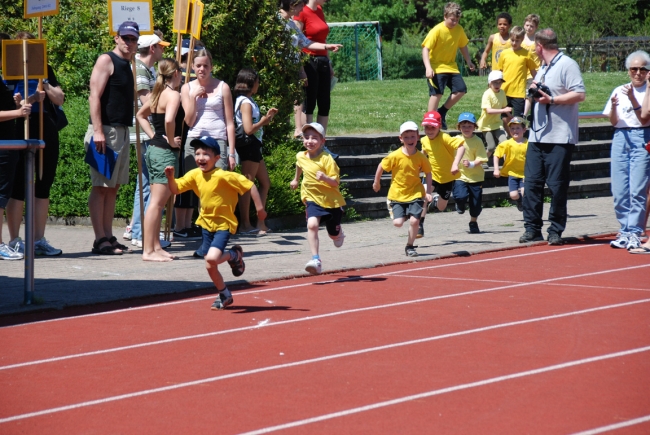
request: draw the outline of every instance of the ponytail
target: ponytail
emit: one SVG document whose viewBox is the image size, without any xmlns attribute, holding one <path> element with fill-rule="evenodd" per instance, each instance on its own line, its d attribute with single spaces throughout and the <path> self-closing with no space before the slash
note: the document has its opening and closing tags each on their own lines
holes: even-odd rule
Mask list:
<svg viewBox="0 0 650 435">
<path fill-rule="evenodd" d="M 165 87 L 171 80 L 175 72 L 180 70 L 180 66 L 176 60 L 168 58 L 163 58 L 158 64 L 158 74 L 151 94 L 150 105 L 152 113 L 155 112 L 159 98 Z"/>
</svg>

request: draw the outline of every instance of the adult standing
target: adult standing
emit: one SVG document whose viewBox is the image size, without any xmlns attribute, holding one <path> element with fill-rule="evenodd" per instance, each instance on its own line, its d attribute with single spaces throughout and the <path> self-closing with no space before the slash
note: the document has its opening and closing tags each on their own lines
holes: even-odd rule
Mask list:
<svg viewBox="0 0 650 435">
<path fill-rule="evenodd" d="M 545 65 L 538 71 L 531 87 L 537 89 L 539 93 L 535 98 L 534 117 L 530 133 L 525 165 L 526 191 L 523 201 L 523 212 L 525 232 L 518 240 L 522 243 L 542 240 L 544 185 L 549 186 L 552 196 L 549 214 L 548 245 L 560 245 L 564 243 L 561 237 L 566 225 L 567 215 L 567 194 L 570 181 L 570 164 L 572 152 L 578 140 L 579 105 L 585 98 L 585 88 L 578 64 L 558 49 L 557 36 L 551 28 L 538 31 L 535 35 L 535 51 Z M 542 85 L 546 86 L 548 93 L 541 89 Z"/>
<path fill-rule="evenodd" d="M 42 155 L 42 161 L 43 173 L 41 178 L 36 177 L 34 184 L 34 254 L 44 256 L 57 256 L 62 254 L 62 250 L 51 246 L 44 236 L 48 216 L 50 191 L 54 181 L 59 158 L 59 137 L 56 121 L 55 107 L 64 104 L 64 94 L 50 65 L 46 65 L 48 76 L 43 82 L 44 95 L 40 95 L 32 106 L 29 122 L 29 137 L 33 139 L 40 137 L 39 106 L 43 104 L 43 138 L 45 145 Z M 10 200 L 7 205 L 7 225 L 11 239 L 9 246 L 24 254 L 24 244 L 19 236 L 20 225 L 22 221 L 25 197 L 25 159 L 26 151 L 21 151 L 15 169 L 14 182 Z M 20 98 L 38 94 L 38 80 L 28 80 L 28 88 L 26 93 L 23 80 L 12 82 L 14 94 L 20 94 Z M 24 118 L 18 118 L 16 122 L 16 138 L 24 139 Z M 35 39 L 34 35 L 27 32 L 19 32 L 15 39 Z M 37 153 L 35 167 L 40 167 L 41 154 Z"/>
<path fill-rule="evenodd" d="M 650 117 L 650 92 L 648 92 L 646 87 L 646 92 L 642 104 L 641 112 L 643 117 Z M 646 242 L 638 248 L 632 249 L 628 252 L 635 254 L 650 254 L 650 237 Z M 646 202 L 646 223 L 645 221 L 646 233 L 647 231 L 648 223 L 650 212 L 650 180 L 648 186 L 648 198 Z M 650 86 L 650 73 L 646 73 L 646 86 Z M 650 154 L 650 145 L 646 144 L 646 149 Z"/>
<path fill-rule="evenodd" d="M 115 47 L 112 51 L 100 55 L 95 64 L 91 75 L 89 101 L 91 122 L 85 135 L 84 144 L 86 149 L 93 145 L 98 153 L 115 152 L 117 156 L 110 180 L 91 167 L 90 171 L 92 186 L 88 201 L 90 216 L 95 236 L 92 252 L 103 255 L 120 255 L 124 252 L 130 252 L 129 248 L 119 243 L 113 235 L 112 228 L 116 199 L 120 185 L 127 184 L 129 180 L 130 142 L 129 128 L 133 123 L 133 99 L 134 81 L 131 66 L 131 60 L 136 53 L 139 34 L 138 23 L 126 21 L 120 25 L 116 36 L 114 36 Z"/>
<path fill-rule="evenodd" d="M 620 224 L 620 230 L 616 240 L 609 244 L 614 248 L 636 249 L 641 246 L 640 238 L 645 230 L 646 207 L 648 183 L 650 172 L 650 155 L 644 147 L 650 138 L 650 114 L 642 114 L 642 103 L 647 92 L 647 78 L 650 65 L 650 55 L 644 51 L 635 51 L 628 56 L 625 63 L 631 82 L 615 88 L 602 114 L 608 115 L 611 123 L 615 129 L 611 150 L 611 185 L 616 217 Z"/>
<path fill-rule="evenodd" d="M 309 61 L 304 67 L 307 79 L 305 107 L 306 123 L 312 123 L 314 110 L 318 107 L 317 122 L 327 129 L 331 102 L 331 81 L 334 74 L 327 50 L 303 48 L 303 52 L 309 55 Z M 325 44 L 329 31 L 322 8 L 322 5 L 328 0 L 308 0 L 307 4 L 295 19 L 298 26 L 306 38 L 312 41 Z"/>
</svg>

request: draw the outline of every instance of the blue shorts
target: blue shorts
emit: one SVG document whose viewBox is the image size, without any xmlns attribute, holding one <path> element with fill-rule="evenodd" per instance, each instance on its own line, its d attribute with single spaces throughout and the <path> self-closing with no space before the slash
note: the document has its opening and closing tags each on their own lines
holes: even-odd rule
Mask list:
<svg viewBox="0 0 650 435">
<path fill-rule="evenodd" d="M 202 228 L 202 245 L 199 251 L 206 255 L 211 247 L 218 248 L 219 251 L 223 253 L 229 241 L 231 234 L 229 231 L 223 230 L 212 232 Z"/>
<path fill-rule="evenodd" d="M 343 208 L 325 208 L 311 201 L 306 201 L 306 218 L 315 217 L 320 217 L 320 223 L 325 223 L 329 235 L 336 236 L 339 234 L 343 212 Z"/>
<path fill-rule="evenodd" d="M 508 179 L 508 184 L 509 190 L 510 192 L 517 191 L 521 188 L 524 188 L 524 179 L 511 176 L 509 176 Z"/>
</svg>

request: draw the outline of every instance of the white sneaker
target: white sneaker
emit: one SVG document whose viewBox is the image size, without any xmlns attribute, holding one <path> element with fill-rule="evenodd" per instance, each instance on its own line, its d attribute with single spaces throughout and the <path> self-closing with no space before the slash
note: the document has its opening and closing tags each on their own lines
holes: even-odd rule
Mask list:
<svg viewBox="0 0 650 435">
<path fill-rule="evenodd" d="M 131 243 L 134 247 L 135 246 L 139 248 L 142 248 L 142 240 L 132 239 Z"/>
<path fill-rule="evenodd" d="M 340 247 L 343 245 L 345 236 L 344 233 L 343 229 L 341 227 L 339 234 L 336 236 L 330 236 L 330 237 L 333 241 L 335 247 Z"/>
<path fill-rule="evenodd" d="M 629 250 L 638 248 L 641 246 L 641 242 L 639 236 L 636 234 L 631 234 L 628 238 L 628 242 L 626 246 L 626 248 L 629 252 Z"/>
<path fill-rule="evenodd" d="M 7 245 L 1 242 L 0 247 L 0 259 L 7 260 L 20 260 L 24 258 L 24 255 L 20 253 L 15 251 Z"/>
<path fill-rule="evenodd" d="M 306 271 L 313 275 L 317 275 L 321 273 L 321 268 L 322 264 L 320 260 L 318 259 L 312 259 L 306 264 L 305 269 Z"/>
<path fill-rule="evenodd" d="M 127 240 L 131 240 L 132 238 L 132 229 L 130 225 L 127 225 L 125 231 L 123 235 L 123 239 Z"/>
<path fill-rule="evenodd" d="M 616 240 L 610 242 L 610 246 L 614 248 L 617 248 L 622 249 L 627 248 L 628 243 L 628 239 L 629 237 L 627 233 L 619 233 Z"/>
<path fill-rule="evenodd" d="M 24 243 L 20 237 L 18 237 L 9 242 L 9 247 L 12 249 L 16 252 L 21 254 L 24 255 L 25 249 L 24 250 L 25 246 Z"/>
<path fill-rule="evenodd" d="M 62 254 L 62 250 L 52 247 L 44 237 L 37 241 L 34 246 L 34 254 L 38 256 L 57 256 Z"/>
<path fill-rule="evenodd" d="M 172 231 L 170 231 L 170 238 L 169 242 L 173 242 L 174 240 L 174 232 Z M 160 241 L 165 240 L 164 233 L 165 232 L 160 232 L 159 235 Z"/>
</svg>

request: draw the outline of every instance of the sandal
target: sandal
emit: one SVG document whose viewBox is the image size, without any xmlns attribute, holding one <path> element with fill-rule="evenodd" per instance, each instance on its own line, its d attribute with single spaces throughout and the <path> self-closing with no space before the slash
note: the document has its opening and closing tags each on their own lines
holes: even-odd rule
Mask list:
<svg viewBox="0 0 650 435">
<path fill-rule="evenodd" d="M 107 246 L 100 247 L 100 245 L 104 243 L 109 242 L 109 238 L 104 237 L 100 239 L 93 242 L 93 247 L 91 251 L 93 254 L 104 255 L 122 255 L 122 252 L 117 252 L 115 247 L 107 245 Z"/>
<path fill-rule="evenodd" d="M 111 244 L 114 249 L 118 249 L 122 251 L 124 253 L 132 253 L 133 251 L 132 249 L 124 245 L 117 242 L 117 238 L 114 236 L 109 239 L 106 240 Z"/>
</svg>

